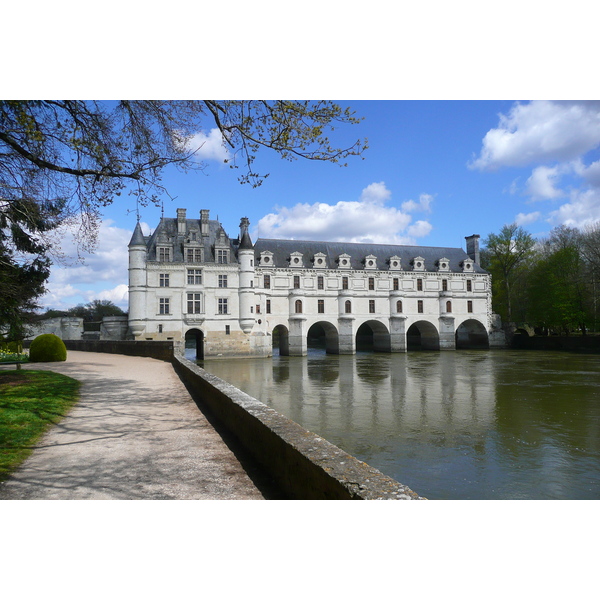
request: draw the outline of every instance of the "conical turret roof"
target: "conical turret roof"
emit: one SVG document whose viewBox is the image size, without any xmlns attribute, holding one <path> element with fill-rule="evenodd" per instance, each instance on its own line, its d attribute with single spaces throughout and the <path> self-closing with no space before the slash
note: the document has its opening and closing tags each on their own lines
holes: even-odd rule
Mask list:
<svg viewBox="0 0 600 600">
<path fill-rule="evenodd" d="M 138 221 L 134 230 L 132 237 L 128 246 L 130 247 L 132 246 L 141 245 L 146 246 L 146 244 L 142 230 L 139 221 Z"/>
</svg>

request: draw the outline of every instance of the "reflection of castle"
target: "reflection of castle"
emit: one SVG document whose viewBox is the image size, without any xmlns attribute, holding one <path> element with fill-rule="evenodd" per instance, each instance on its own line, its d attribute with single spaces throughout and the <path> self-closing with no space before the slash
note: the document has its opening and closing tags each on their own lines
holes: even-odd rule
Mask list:
<svg viewBox="0 0 600 600">
<path fill-rule="evenodd" d="M 471 345 L 482 347 L 497 344 L 492 328 L 490 275 L 479 266 L 478 235 L 467 237 L 467 249 L 344 243 L 289 240 L 259 240 L 253 245 L 248 233 L 249 219 L 241 219 L 239 238 L 231 240 L 218 221 L 209 219 L 209 210 L 200 210 L 200 219 L 187 219 L 186 209 L 177 209 L 177 218 L 162 218 L 152 236 L 144 236 L 138 222 L 129 245 L 129 329 L 136 340 L 172 340 L 182 349 L 184 340 L 194 340 L 200 357 L 245 355 L 266 356 L 271 355 L 273 332 L 278 333 L 281 354 L 306 355 L 308 330 L 317 324 L 330 353 L 350 354 L 355 352 L 357 339 L 367 339 L 377 351 L 404 352 L 413 345 L 428 349 L 447 349 Z"/>
</svg>

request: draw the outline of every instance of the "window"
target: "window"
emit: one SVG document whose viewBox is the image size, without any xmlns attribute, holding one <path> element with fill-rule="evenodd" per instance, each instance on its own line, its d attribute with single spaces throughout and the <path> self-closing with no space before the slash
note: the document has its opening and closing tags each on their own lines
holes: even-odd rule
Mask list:
<svg viewBox="0 0 600 600">
<path fill-rule="evenodd" d="M 423 301 L 419 299 L 417 305 L 418 313 L 422 313 L 424 312 L 423 307 Z"/>
<path fill-rule="evenodd" d="M 170 262 L 170 248 L 165 248 L 163 247 L 158 249 L 159 255 L 159 261 L 162 262 Z"/>
<path fill-rule="evenodd" d="M 470 280 L 466 280 L 466 290 L 469 292 L 473 291 L 472 290 L 472 281 Z"/>
<path fill-rule="evenodd" d="M 189 263 L 198 262 L 202 262 L 202 253 L 200 248 L 188 248 L 186 251 L 186 261 Z"/>
<path fill-rule="evenodd" d="M 201 314 L 201 293 L 187 293 L 187 314 Z"/>
<path fill-rule="evenodd" d="M 187 269 L 187 281 L 188 285 L 202 285 L 202 269 Z"/>
<path fill-rule="evenodd" d="M 452 306 L 451 301 L 447 301 L 446 304 L 446 311 L 447 313 L 451 313 L 452 311 Z"/>
<path fill-rule="evenodd" d="M 369 290 L 374 290 L 375 288 L 375 281 L 373 277 L 370 277 L 368 280 L 368 286 Z"/>
<path fill-rule="evenodd" d="M 422 291 L 423 289 L 423 280 L 421 279 L 417 279 L 417 291 Z"/>
<path fill-rule="evenodd" d="M 163 326 L 164 325 L 160 324 L 158 326 L 158 333 L 163 333 Z"/>
<path fill-rule="evenodd" d="M 324 280 L 323 276 L 318 276 L 317 281 L 317 287 L 319 290 L 323 290 L 324 288 Z"/>
<path fill-rule="evenodd" d="M 159 298 L 159 314 L 170 314 L 170 299 L 168 298 Z"/>
<path fill-rule="evenodd" d="M 230 325 L 225 325 L 225 333 L 226 335 L 230 335 Z"/>
<path fill-rule="evenodd" d="M 268 299 L 266 301 L 266 313 L 269 314 L 271 313 L 271 301 L 272 300 Z"/>
<path fill-rule="evenodd" d="M 375 300 L 369 300 L 369 313 L 374 314 L 375 312 Z"/>
<path fill-rule="evenodd" d="M 294 281 L 293 283 L 294 289 L 299 289 L 300 287 L 300 276 L 298 275 L 294 275 Z"/>
<path fill-rule="evenodd" d="M 270 275 L 264 275 L 264 288 L 266 289 L 270 289 L 271 285 L 271 279 Z"/>
<path fill-rule="evenodd" d="M 394 291 L 398 291 L 399 289 L 399 278 L 393 278 L 393 289 Z"/>
<path fill-rule="evenodd" d="M 219 264 L 227 264 L 228 262 L 228 252 L 229 251 L 220 249 L 216 251 L 217 256 L 216 256 L 218 265 Z"/>
<path fill-rule="evenodd" d="M 227 275 L 218 275 L 218 287 L 221 288 L 226 288 L 228 287 L 227 282 Z"/>
<path fill-rule="evenodd" d="M 302 312 L 302 301 L 300 300 L 296 300 L 295 303 L 295 310 L 296 314 L 301 314 Z"/>
<path fill-rule="evenodd" d="M 318 313 L 323 313 L 325 312 L 324 301 L 323 299 L 319 299 L 318 302 Z"/>
<path fill-rule="evenodd" d="M 228 299 L 226 298 L 219 298 L 218 301 L 218 314 L 228 314 Z"/>
<path fill-rule="evenodd" d="M 159 277 L 159 286 L 162 287 L 169 287 L 169 274 L 160 274 Z"/>
<path fill-rule="evenodd" d="M 442 279 L 442 291 L 447 291 L 448 289 L 448 280 L 446 279 Z"/>
<path fill-rule="evenodd" d="M 342 289 L 346 290 L 349 289 L 349 281 L 348 277 L 343 277 L 342 280 Z"/>
<path fill-rule="evenodd" d="M 396 304 L 396 311 L 397 313 L 401 313 L 403 312 L 402 301 L 400 300 L 398 300 Z"/>
<path fill-rule="evenodd" d="M 473 302 L 470 300 L 468 300 L 467 303 L 467 311 L 468 313 L 472 313 L 473 311 Z"/>
<path fill-rule="evenodd" d="M 259 314 L 260 314 L 260 306 L 258 303 L 256 306 L 256 313 Z"/>
<path fill-rule="evenodd" d="M 350 314 L 352 312 L 351 307 L 351 301 L 349 300 L 348 299 L 345 303 L 345 312 L 346 314 Z"/>
</svg>

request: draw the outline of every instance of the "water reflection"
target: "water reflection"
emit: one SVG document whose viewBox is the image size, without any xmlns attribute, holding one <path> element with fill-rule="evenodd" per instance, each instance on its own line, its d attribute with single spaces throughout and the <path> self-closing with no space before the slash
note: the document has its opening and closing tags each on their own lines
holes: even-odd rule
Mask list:
<svg viewBox="0 0 600 600">
<path fill-rule="evenodd" d="M 537 352 L 475 351 L 387 354 L 328 355 L 311 350 L 308 357 L 282 357 L 205 362 L 202 366 L 311 430 L 429 498 L 600 498 L 600 373 L 596 356 Z"/>
</svg>

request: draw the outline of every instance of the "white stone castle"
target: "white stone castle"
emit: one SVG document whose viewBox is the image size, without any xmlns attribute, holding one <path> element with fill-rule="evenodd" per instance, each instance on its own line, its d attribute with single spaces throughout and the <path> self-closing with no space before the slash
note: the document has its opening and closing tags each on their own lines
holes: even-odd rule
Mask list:
<svg viewBox="0 0 600 600">
<path fill-rule="evenodd" d="M 129 245 L 129 331 L 135 340 L 172 340 L 181 353 L 192 344 L 198 358 L 272 355 L 274 343 L 281 355 L 305 356 L 310 342 L 318 338 L 329 353 L 351 354 L 364 347 L 383 352 L 403 352 L 414 349 L 484 348 L 503 345 L 504 340 L 491 307 L 491 276 L 479 266 L 479 235 L 466 237 L 467 251 L 455 248 L 264 239 L 252 243 L 248 232 L 249 220 L 242 217 L 239 237 L 231 239 L 218 221 L 209 219 L 209 210 L 201 210 L 199 219 L 187 219 L 186 209 L 177 209 L 177 218 L 163 218 L 151 236 L 144 236 L 138 222 Z"/>
</svg>

